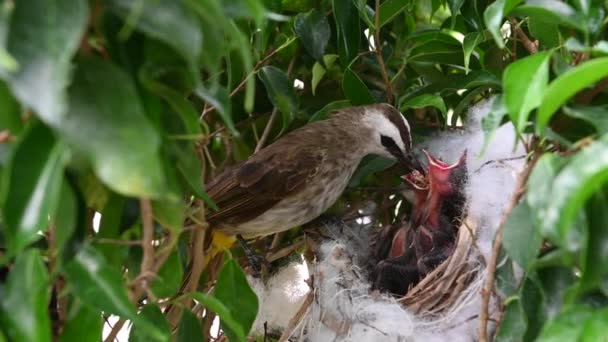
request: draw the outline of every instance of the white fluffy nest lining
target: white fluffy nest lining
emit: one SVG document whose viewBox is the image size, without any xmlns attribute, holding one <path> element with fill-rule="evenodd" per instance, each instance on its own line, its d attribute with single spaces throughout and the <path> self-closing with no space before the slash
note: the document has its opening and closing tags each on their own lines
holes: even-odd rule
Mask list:
<svg viewBox="0 0 608 342">
<path fill-rule="evenodd" d="M 516 136 L 511 125 L 500 127 L 482 157 L 480 152 L 484 143 L 484 134 L 481 128 L 481 118 L 486 117 L 492 101 L 486 101 L 471 109 L 466 127 L 462 132 L 441 134 L 426 141 L 423 147 L 448 162 L 456 161 L 465 148 L 469 151 L 467 162 L 469 177 L 467 188 L 468 216 L 461 227 L 455 253 L 423 279 L 402 298 L 396 298 L 370 291 L 371 285 L 364 270 L 369 251 L 369 227 L 326 227 L 333 237 L 320 246 L 319 260 L 310 265 L 300 262 L 291 263 L 268 280 L 265 284 L 256 279 L 249 279 L 260 300 L 260 312 L 254 325 L 254 333 L 262 334 L 266 331 L 282 332 L 282 339 L 319 342 L 330 341 L 477 341 L 478 316 L 481 303 L 480 291 L 485 277 L 485 260 L 489 260 L 493 238 L 501 217 L 513 192 L 517 175 L 524 163 L 522 146 L 514 146 Z M 497 310 L 496 297 L 490 302 L 490 318 L 496 318 Z M 490 331 L 495 329 L 490 321 Z M 310 278 L 313 288 L 309 287 Z"/>
</svg>

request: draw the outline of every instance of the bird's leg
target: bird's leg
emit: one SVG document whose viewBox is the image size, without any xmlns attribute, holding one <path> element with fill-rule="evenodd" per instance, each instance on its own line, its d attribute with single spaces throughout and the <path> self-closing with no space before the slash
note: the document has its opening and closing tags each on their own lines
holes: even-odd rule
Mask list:
<svg viewBox="0 0 608 342">
<path fill-rule="evenodd" d="M 249 263 L 253 270 L 253 276 L 257 278 L 261 277 L 261 273 L 262 268 L 261 265 L 263 264 L 269 267 L 269 262 L 262 256 L 258 254 L 249 246 L 244 238 L 238 233 L 236 236 L 239 243 L 243 249 L 247 258 Z"/>
</svg>

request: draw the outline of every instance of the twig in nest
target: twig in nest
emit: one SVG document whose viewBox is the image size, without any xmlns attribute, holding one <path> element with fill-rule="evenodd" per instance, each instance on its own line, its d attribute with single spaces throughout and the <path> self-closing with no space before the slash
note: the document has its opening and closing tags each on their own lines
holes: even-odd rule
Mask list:
<svg viewBox="0 0 608 342">
<path fill-rule="evenodd" d="M 302 319 L 308 311 L 313 301 L 314 297 L 314 291 L 310 290 L 305 300 L 300 308 L 296 313 L 290 320 L 286 328 L 279 339 L 279 342 L 283 342 L 288 340 L 288 339 L 302 322 Z"/>
<path fill-rule="evenodd" d="M 268 253 L 266 257 L 267 261 L 270 262 L 280 259 L 289 255 L 301 247 L 304 246 L 305 242 L 304 239 L 302 239 L 278 251 L 272 253 Z"/>
<path fill-rule="evenodd" d="M 504 164 L 504 162 L 518 160 L 526 158 L 527 155 L 521 155 L 523 156 L 512 157 L 486 161 L 486 162 L 479 166 L 473 173 L 474 174 L 479 173 L 483 167 L 484 167 L 490 164 L 497 163 Z"/>
<path fill-rule="evenodd" d="M 386 89 L 387 102 L 393 104 L 393 98 L 392 89 L 390 81 L 383 58 L 382 53 L 382 44 L 380 40 L 380 24 L 379 20 L 380 16 L 380 0 L 376 0 L 375 5 L 375 24 L 374 41 L 377 61 L 380 67 L 381 72 L 385 85 Z"/>
<path fill-rule="evenodd" d="M 489 260 L 487 276 L 481 292 L 482 298 L 478 332 L 479 332 L 479 342 L 487 342 L 488 337 L 487 330 L 487 325 L 489 318 L 489 303 L 492 292 L 493 292 L 497 263 L 502 245 L 502 231 L 510 213 L 519 202 L 525 192 L 525 188 L 529 177 L 541 153 L 534 153 L 531 159 L 519 176 L 515 192 L 512 197 L 508 207 L 501 218 L 498 228 L 496 232 L 490 260 Z"/>
</svg>

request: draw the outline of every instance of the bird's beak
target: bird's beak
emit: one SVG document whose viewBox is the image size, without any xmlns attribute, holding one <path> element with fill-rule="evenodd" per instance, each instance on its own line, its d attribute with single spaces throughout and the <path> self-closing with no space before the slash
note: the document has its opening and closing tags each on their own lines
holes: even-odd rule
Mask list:
<svg viewBox="0 0 608 342">
<path fill-rule="evenodd" d="M 395 154 L 397 161 L 409 172 L 407 173 L 411 172 L 416 171 L 424 173 L 425 171 L 420 162 L 412 152 L 405 154 L 401 152 Z"/>
</svg>

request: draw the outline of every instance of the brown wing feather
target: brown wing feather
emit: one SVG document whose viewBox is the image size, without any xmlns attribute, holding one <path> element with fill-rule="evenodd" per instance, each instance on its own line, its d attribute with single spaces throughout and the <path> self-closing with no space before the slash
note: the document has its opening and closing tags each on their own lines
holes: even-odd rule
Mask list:
<svg viewBox="0 0 608 342">
<path fill-rule="evenodd" d="M 272 146 L 257 154 L 247 161 L 230 170 L 224 172 L 213 179 L 207 186 L 207 190 L 210 196 L 219 207 L 218 211 L 209 213 L 207 218 L 212 225 L 220 223 L 229 224 L 238 224 L 254 218 L 268 210 L 281 200 L 292 193 L 299 191 L 317 171 L 324 157 L 319 151 L 308 151 L 304 149 L 296 151 L 291 150 L 292 154 L 285 154 L 281 146 Z"/>
</svg>

